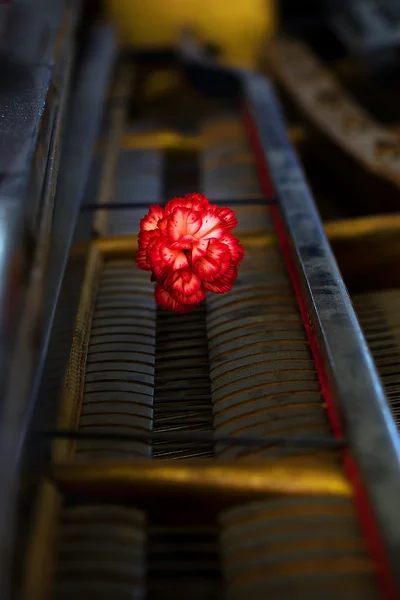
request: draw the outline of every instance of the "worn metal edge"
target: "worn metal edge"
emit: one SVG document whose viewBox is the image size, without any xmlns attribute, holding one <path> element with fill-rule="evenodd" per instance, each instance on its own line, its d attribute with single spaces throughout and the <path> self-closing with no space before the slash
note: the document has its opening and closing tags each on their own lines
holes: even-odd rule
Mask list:
<svg viewBox="0 0 400 600">
<path fill-rule="evenodd" d="M 30 413 L 27 417 L 26 427 L 33 409 L 39 388 L 60 291 L 64 274 L 67 264 L 74 232 L 79 213 L 80 206 L 83 200 L 103 111 L 105 92 L 109 84 L 116 55 L 114 32 L 110 26 L 101 26 L 95 28 L 89 41 L 86 54 L 78 76 L 75 95 L 74 95 L 67 120 L 67 130 L 62 149 L 61 162 L 57 184 L 51 240 L 51 253 L 46 275 L 43 303 L 43 320 L 40 339 L 40 355 L 36 371 L 29 405 Z"/>
<path fill-rule="evenodd" d="M 41 268 L 33 270 L 26 303 L 16 336 L 15 351 L 16 360 L 12 361 L 4 396 L 3 413 L 0 425 L 0 451 L 3 458 L 1 471 L 2 487 L 0 498 L 0 554 L 7 559 L 0 562 L 0 597 L 5 600 L 10 597 L 10 571 L 9 566 L 14 538 L 18 469 L 29 423 L 40 382 L 62 279 L 66 266 L 74 229 L 82 200 L 97 136 L 103 102 L 103 88 L 107 85 L 115 54 L 115 42 L 113 29 L 107 25 L 95 28 L 78 80 L 71 108 L 67 116 L 68 131 L 63 144 L 61 161 L 58 178 L 52 232 L 50 258 L 46 272 Z M 77 177 L 71 177 L 71 172 L 77 173 Z"/>
<path fill-rule="evenodd" d="M 288 138 L 284 119 L 275 95 L 269 82 L 261 76 L 249 74 L 244 78 L 244 85 L 252 116 L 257 127 L 260 141 L 292 245 L 292 252 L 318 345 L 323 357 L 326 374 L 344 425 L 345 433 L 360 470 L 386 549 L 396 584 L 400 587 L 400 522 L 397 500 L 400 496 L 400 439 L 372 358 L 329 244 L 324 233 L 322 224 L 302 170 Z"/>
<path fill-rule="evenodd" d="M 69 359 L 65 377 L 59 412 L 58 427 L 75 429 L 78 425 L 81 411 L 85 377 L 86 361 L 95 299 L 97 293 L 98 281 L 102 262 L 102 258 L 98 250 L 92 246 L 88 259 L 82 288 Z M 72 458 L 77 443 L 73 440 L 57 439 L 53 444 L 52 457 L 55 462 Z"/>
</svg>

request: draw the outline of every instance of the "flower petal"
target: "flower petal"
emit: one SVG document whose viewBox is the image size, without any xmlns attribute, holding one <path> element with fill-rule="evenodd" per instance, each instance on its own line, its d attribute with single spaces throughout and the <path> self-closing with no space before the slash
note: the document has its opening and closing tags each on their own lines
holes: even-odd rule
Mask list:
<svg viewBox="0 0 400 600">
<path fill-rule="evenodd" d="M 192 251 L 191 255 L 192 261 L 195 261 L 206 253 L 207 250 L 210 242 L 209 240 L 200 240 L 192 244 Z"/>
<path fill-rule="evenodd" d="M 232 234 L 228 233 L 223 236 L 219 241 L 227 246 L 228 246 L 231 256 L 231 260 L 236 263 L 240 263 L 244 256 L 244 248 Z"/>
<path fill-rule="evenodd" d="M 218 215 L 211 211 L 202 214 L 202 222 L 201 226 L 197 232 L 195 236 L 197 240 L 204 239 L 209 239 L 213 238 L 218 239 L 220 238 L 228 232 L 227 228 L 222 221 Z"/>
<path fill-rule="evenodd" d="M 172 291 L 177 292 L 185 296 L 190 296 L 196 293 L 201 286 L 201 281 L 189 268 L 185 268 L 175 272 L 175 273 L 166 280 L 164 286 Z"/>
<path fill-rule="evenodd" d="M 170 292 L 166 289 L 160 284 L 156 284 L 154 296 L 157 304 L 163 308 L 171 311 L 181 313 L 185 313 L 190 311 L 197 307 L 195 304 L 189 304 L 180 302 L 171 296 Z"/>
<path fill-rule="evenodd" d="M 238 222 L 234 212 L 227 207 L 221 208 L 215 205 L 210 205 L 206 197 L 201 194 L 188 194 L 183 198 L 173 198 L 164 209 L 155 205 L 151 206 L 148 213 L 141 221 L 136 262 L 139 268 L 151 271 L 151 281 L 156 281 L 155 298 L 158 304 L 164 308 L 176 312 L 185 313 L 197 307 L 206 295 L 206 290 L 218 293 L 227 292 L 231 290 L 237 277 L 239 265 L 244 255 L 243 247 L 230 231 Z"/>
<path fill-rule="evenodd" d="M 186 194 L 184 198 L 185 202 L 190 202 L 192 210 L 200 211 L 209 210 L 211 206 L 207 198 L 203 194 L 197 193 L 189 193 L 191 194 Z"/>
<path fill-rule="evenodd" d="M 183 241 L 195 241 L 194 235 L 195 235 L 202 225 L 201 213 L 200 213 L 189 208 L 176 207 L 169 216 L 166 230 L 169 238 L 172 242 Z"/>
<path fill-rule="evenodd" d="M 169 216 L 164 216 L 158 223 L 158 228 L 163 236 L 164 234 L 165 236 L 167 227 L 168 224 Z"/>
<path fill-rule="evenodd" d="M 235 228 L 238 224 L 238 220 L 235 214 L 230 208 L 226 207 L 221 208 L 217 207 L 215 211 L 218 216 L 223 222 L 226 227 L 230 229 L 231 229 Z"/>
<path fill-rule="evenodd" d="M 174 270 L 182 269 L 189 266 L 188 260 L 186 256 L 182 251 L 177 249 L 173 249 L 169 247 L 164 243 L 160 248 L 160 254 L 164 263 Z"/>
<path fill-rule="evenodd" d="M 206 292 L 204 288 L 200 287 L 196 292 L 190 295 L 185 295 L 175 291 L 171 288 L 168 290 L 171 296 L 179 302 L 190 305 L 194 305 L 198 306 L 206 297 Z"/>
<path fill-rule="evenodd" d="M 158 277 L 164 272 L 166 267 L 167 267 L 173 271 L 188 267 L 189 263 L 185 254 L 181 250 L 170 248 L 162 238 L 158 237 L 151 240 L 148 249 L 149 256 L 148 261 L 151 265 L 154 274 Z"/>
<path fill-rule="evenodd" d="M 215 240 L 212 240 L 209 245 L 205 254 L 192 263 L 192 267 L 195 273 L 204 281 L 210 281 L 226 272 L 231 264 L 230 259 L 230 252 L 228 247 Z"/>
<path fill-rule="evenodd" d="M 151 270 L 151 266 L 152 265 L 147 262 L 147 254 L 146 250 L 139 249 L 136 254 L 136 263 L 139 268 L 143 270 Z"/>
<path fill-rule="evenodd" d="M 227 271 L 219 278 L 217 278 L 210 282 L 204 282 L 204 288 L 209 291 L 216 293 L 223 293 L 231 291 L 236 280 L 238 273 L 238 269 L 237 265 L 231 265 Z"/>
<path fill-rule="evenodd" d="M 210 205 L 207 199 L 204 195 L 197 193 L 192 193 L 187 195 L 183 198 L 175 198 L 171 200 L 166 204 L 165 209 L 165 214 L 168 215 L 172 213 L 174 209 L 178 207 L 185 208 L 189 208 L 199 212 L 210 209 Z"/>
<path fill-rule="evenodd" d="M 161 234 L 159 230 L 155 229 L 156 230 L 151 230 L 149 231 L 143 230 L 139 232 L 138 241 L 138 246 L 140 250 L 143 250 L 147 248 L 151 239 L 154 237 L 159 237 Z"/>
<path fill-rule="evenodd" d="M 162 207 L 158 205 L 151 205 L 148 213 L 145 217 L 141 219 L 140 224 L 140 229 L 146 231 L 150 231 L 156 229 L 159 221 L 161 219 L 164 217 L 164 211 Z"/>
</svg>

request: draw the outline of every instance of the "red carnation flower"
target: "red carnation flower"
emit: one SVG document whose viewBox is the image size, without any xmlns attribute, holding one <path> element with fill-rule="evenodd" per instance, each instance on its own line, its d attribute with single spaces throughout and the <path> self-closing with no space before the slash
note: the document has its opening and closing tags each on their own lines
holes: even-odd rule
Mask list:
<svg viewBox="0 0 400 600">
<path fill-rule="evenodd" d="M 205 196 L 194 192 L 182 198 L 173 198 L 164 208 L 152 204 L 147 215 L 141 220 L 136 262 L 139 268 L 152 272 L 151 281 L 156 281 L 155 296 L 156 302 L 163 308 L 177 312 L 184 313 L 197 307 L 204 300 L 207 290 L 216 293 L 230 292 L 237 277 L 239 265 L 244 255 L 244 248 L 230 232 L 238 223 L 235 213 L 228 208 L 220 208 L 209 203 Z"/>
</svg>

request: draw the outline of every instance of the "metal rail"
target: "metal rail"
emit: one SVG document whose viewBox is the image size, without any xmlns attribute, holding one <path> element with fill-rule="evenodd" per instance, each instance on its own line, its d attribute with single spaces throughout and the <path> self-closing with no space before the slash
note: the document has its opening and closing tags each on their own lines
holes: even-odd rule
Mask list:
<svg viewBox="0 0 400 600">
<path fill-rule="evenodd" d="M 0 501 L 1 508 L 0 527 L 3 559 L 0 568 L 0 595 L 7 599 L 13 516 L 17 476 L 15 462 L 18 447 L 23 406 L 17 402 L 11 410 L 7 395 L 14 385 L 13 393 L 25 397 L 29 392 L 26 386 L 30 375 L 30 353 L 20 355 L 21 345 L 28 339 L 28 346 L 34 346 L 39 314 L 41 281 L 48 254 L 48 246 L 58 168 L 59 147 L 69 87 L 70 74 L 74 53 L 74 29 L 78 8 L 74 2 L 67 10 L 60 2 L 53 2 L 45 24 L 37 10 L 29 22 L 16 4 L 10 7 L 7 13 L 7 26 L 2 37 L 0 68 L 2 75 L 2 103 L 1 202 L 2 210 L 1 226 L 2 250 L 0 262 L 0 305 L 0 385 L 1 393 L 0 406 L 1 422 L 0 443 L 3 460 L 1 464 L 2 491 Z M 15 380 L 15 370 L 21 358 L 23 367 Z M 43 45 L 43 27 L 50 45 Z M 7 35 L 11 30 L 15 36 L 11 41 Z"/>
<path fill-rule="evenodd" d="M 87 54 L 82 64 L 67 121 L 67 133 L 63 143 L 63 162 L 58 178 L 56 166 L 52 163 L 48 168 L 54 181 L 57 177 L 58 192 L 54 200 L 54 209 L 50 211 L 50 200 L 46 205 L 40 225 L 40 236 L 35 251 L 33 262 L 33 273 L 29 281 L 26 305 L 19 325 L 12 363 L 8 373 L 8 384 L 4 391 L 0 432 L 0 446 L 3 459 L 1 469 L 2 487 L 0 498 L 1 513 L 0 522 L 0 536 L 1 552 L 3 556 L 11 556 L 15 504 L 18 476 L 18 466 L 26 432 L 34 404 L 32 399 L 38 391 L 34 388 L 38 383 L 45 354 L 61 281 L 66 264 L 77 215 L 87 179 L 92 149 L 95 141 L 100 119 L 103 100 L 113 56 L 113 37 L 109 28 L 95 33 L 90 42 Z M 2 598 L 8 598 L 7 583 L 9 576 L 9 565 L 4 559 L 0 567 L 0 594 Z M 55 180 L 49 187 L 54 196 L 55 190 Z M 63 93 L 67 91 L 67 87 L 61 79 Z M 72 170 L 76 177 L 70 178 Z M 51 206 L 53 199 L 50 193 Z M 95 86 L 93 78 L 96 74 Z"/>
<path fill-rule="evenodd" d="M 258 131 L 259 139 L 273 184 L 279 199 L 279 203 L 292 245 L 292 255 L 316 341 L 323 358 L 323 366 L 329 387 L 339 411 L 343 429 L 356 459 L 379 525 L 391 563 L 392 572 L 400 589 L 400 521 L 394 500 L 400 493 L 400 438 L 385 397 L 383 389 L 370 353 L 325 234 L 304 176 L 289 142 L 281 113 L 271 87 L 264 79 L 249 75 L 245 85 L 249 100 L 249 108 Z"/>
</svg>

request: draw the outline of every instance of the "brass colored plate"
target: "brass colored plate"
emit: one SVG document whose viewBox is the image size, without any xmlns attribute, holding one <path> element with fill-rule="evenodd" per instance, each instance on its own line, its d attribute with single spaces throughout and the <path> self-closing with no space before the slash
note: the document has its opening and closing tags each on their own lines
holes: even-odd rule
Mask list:
<svg viewBox="0 0 400 600">
<path fill-rule="evenodd" d="M 51 469 L 51 478 L 63 492 L 80 492 L 96 497 L 129 498 L 137 501 L 146 499 L 191 494 L 195 491 L 200 496 L 217 497 L 224 496 L 225 503 L 235 504 L 238 498 L 259 496 L 268 494 L 289 495 L 317 495 L 321 493 L 342 496 L 352 496 L 352 489 L 344 475 L 332 465 L 328 465 L 317 459 L 290 458 L 258 461 L 200 461 L 126 461 L 122 462 L 110 461 L 98 461 L 58 464 Z"/>
</svg>

